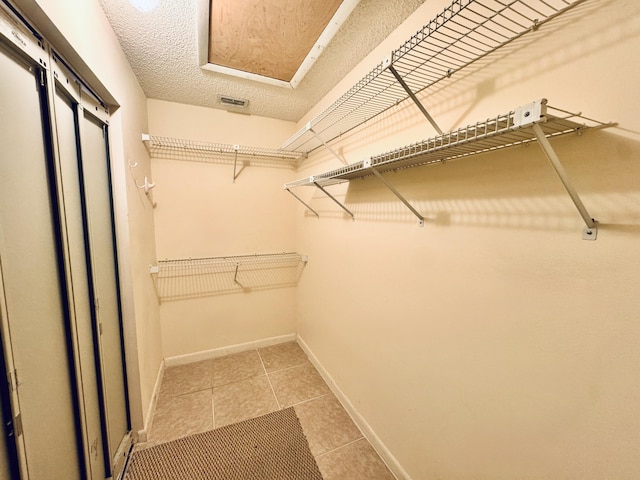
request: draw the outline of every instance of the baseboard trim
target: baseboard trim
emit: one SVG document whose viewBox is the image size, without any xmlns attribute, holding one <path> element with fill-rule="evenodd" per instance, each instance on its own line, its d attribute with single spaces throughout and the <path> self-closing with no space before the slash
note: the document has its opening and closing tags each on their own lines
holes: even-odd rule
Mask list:
<svg viewBox="0 0 640 480">
<path fill-rule="evenodd" d="M 162 380 L 164 374 L 165 364 L 164 359 L 160 364 L 154 387 L 150 401 L 149 406 L 145 420 L 143 429 L 137 432 L 137 438 L 135 439 L 135 443 L 145 443 L 148 439 L 148 435 L 151 429 L 154 415 L 156 409 L 157 401 Z"/>
<path fill-rule="evenodd" d="M 280 336 L 279 336 L 233 345 L 192 353 L 165 358 L 164 363 L 165 367 L 171 367 L 228 355 L 258 348 L 261 348 L 291 341 L 296 341 L 297 335 L 294 333 Z"/>
<path fill-rule="evenodd" d="M 297 335 L 297 342 L 309 358 L 329 387 L 356 424 L 363 434 L 380 456 L 394 475 L 399 480 L 411 480 L 411 478 L 364 418 L 356 409 L 349 399 L 339 387 L 300 335 Z"/>
</svg>

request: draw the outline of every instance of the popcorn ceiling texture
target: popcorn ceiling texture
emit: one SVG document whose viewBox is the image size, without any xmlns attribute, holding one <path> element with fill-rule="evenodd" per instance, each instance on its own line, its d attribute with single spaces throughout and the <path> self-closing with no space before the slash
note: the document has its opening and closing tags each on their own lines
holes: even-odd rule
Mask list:
<svg viewBox="0 0 640 480">
<path fill-rule="evenodd" d="M 214 108 L 222 108 L 216 100 L 219 94 L 248 99 L 250 103 L 248 113 L 290 121 L 298 121 L 336 84 L 405 19 L 426 0 L 361 0 L 358 5 L 296 89 L 283 88 L 203 70 L 198 65 L 196 14 L 196 0 L 160 0 L 159 6 L 150 13 L 139 12 L 126 0 L 99 0 L 147 97 L 167 101 Z"/>
</svg>

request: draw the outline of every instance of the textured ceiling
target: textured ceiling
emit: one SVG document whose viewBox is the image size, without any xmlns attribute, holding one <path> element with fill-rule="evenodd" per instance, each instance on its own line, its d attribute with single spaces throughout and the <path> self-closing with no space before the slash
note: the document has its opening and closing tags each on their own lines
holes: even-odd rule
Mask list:
<svg viewBox="0 0 640 480">
<path fill-rule="evenodd" d="M 198 65 L 197 17 L 195 0 L 161 0 L 157 8 L 147 13 L 140 12 L 126 0 L 99 0 L 147 97 L 162 100 L 214 108 L 224 108 L 218 102 L 218 96 L 223 95 L 250 100 L 248 113 L 296 122 L 306 113 L 361 60 L 406 18 L 426 0 L 361 0 L 354 10 L 296 89 L 268 85 L 201 69 Z"/>
</svg>

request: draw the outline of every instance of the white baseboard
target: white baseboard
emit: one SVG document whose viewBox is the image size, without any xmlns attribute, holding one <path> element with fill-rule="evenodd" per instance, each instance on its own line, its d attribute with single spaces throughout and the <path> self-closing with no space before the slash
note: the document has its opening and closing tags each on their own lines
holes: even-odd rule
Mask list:
<svg viewBox="0 0 640 480">
<path fill-rule="evenodd" d="M 345 394 L 341 390 L 328 372 L 323 366 L 300 335 L 297 335 L 297 341 L 334 394 L 348 413 L 366 438 L 398 480 L 412 480 L 409 475 L 379 438 L 373 429 L 357 410 Z"/>
<path fill-rule="evenodd" d="M 286 335 L 268 338 L 250 342 L 217 348 L 209 350 L 181 355 L 165 358 L 164 363 L 166 367 L 176 366 L 223 356 L 231 354 L 278 344 L 297 340 L 297 335 L 293 333 Z"/>
<path fill-rule="evenodd" d="M 165 368 L 165 362 L 162 361 L 159 368 L 154 387 L 145 419 L 144 424 L 144 429 L 138 431 L 135 443 L 145 443 L 148 439 L 148 435 L 151 429 L 154 413 L 155 413 L 158 396 Z"/>
</svg>

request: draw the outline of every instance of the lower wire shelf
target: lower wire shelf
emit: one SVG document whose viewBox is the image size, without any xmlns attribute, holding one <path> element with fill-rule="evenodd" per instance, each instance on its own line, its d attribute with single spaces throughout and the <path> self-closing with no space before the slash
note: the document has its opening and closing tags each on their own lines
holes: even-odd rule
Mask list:
<svg viewBox="0 0 640 480">
<path fill-rule="evenodd" d="M 167 259 L 158 261 L 157 265 L 150 267 L 150 273 L 155 277 L 157 293 L 160 301 L 171 301 L 235 293 L 291 287 L 296 286 L 308 260 L 307 256 L 292 252 L 284 253 L 178 259 Z"/>
<path fill-rule="evenodd" d="M 318 213 L 290 190 L 295 187 L 312 186 L 320 189 L 353 218 L 353 213 L 328 192 L 325 187 L 368 176 L 377 176 L 411 211 L 418 218 L 420 225 L 424 225 L 424 218 L 385 178 L 381 173 L 409 168 L 442 163 L 519 145 L 537 142 L 550 162 L 586 224 L 583 239 L 595 240 L 597 231 L 597 221 L 591 217 L 571 183 L 548 139 L 572 133 L 580 133 L 587 129 L 608 127 L 615 124 L 601 122 L 548 105 L 546 99 L 540 99 L 517 108 L 507 113 L 412 144 L 344 166 L 334 170 L 305 178 L 285 184 L 284 188 L 318 217 Z"/>
</svg>

